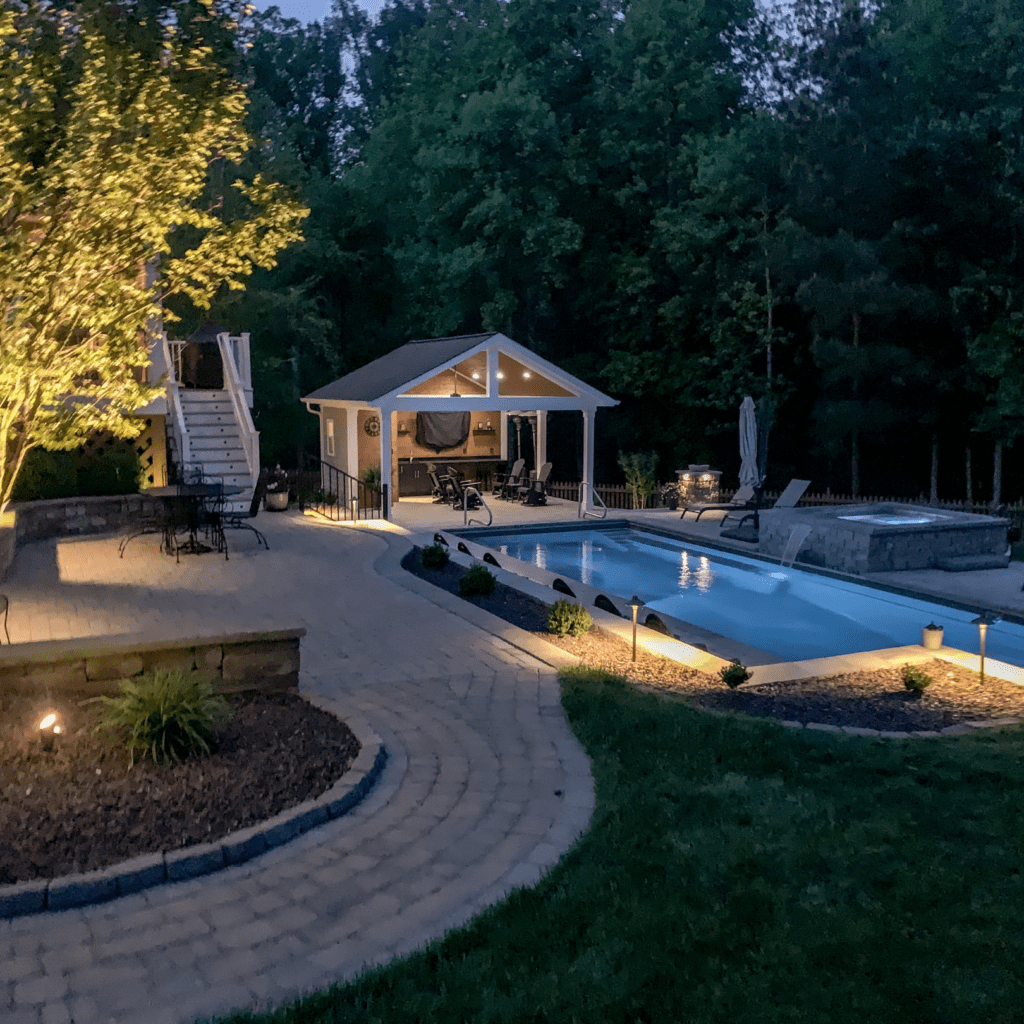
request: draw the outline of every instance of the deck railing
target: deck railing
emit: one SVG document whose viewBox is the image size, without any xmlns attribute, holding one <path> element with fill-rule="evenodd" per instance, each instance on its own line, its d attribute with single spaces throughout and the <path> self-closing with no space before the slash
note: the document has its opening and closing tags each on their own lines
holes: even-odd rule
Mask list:
<svg viewBox="0 0 1024 1024">
<path fill-rule="evenodd" d="M 315 457 L 302 452 L 298 471 L 294 473 L 294 484 L 300 510 L 310 509 L 333 521 L 354 521 L 384 518 L 385 489 L 374 487 Z"/>
</svg>

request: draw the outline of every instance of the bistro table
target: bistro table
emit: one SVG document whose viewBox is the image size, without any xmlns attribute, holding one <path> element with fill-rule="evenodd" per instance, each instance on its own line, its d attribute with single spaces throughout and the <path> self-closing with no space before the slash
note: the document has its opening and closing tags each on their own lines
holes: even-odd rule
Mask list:
<svg viewBox="0 0 1024 1024">
<path fill-rule="evenodd" d="M 181 553 L 200 554 L 216 550 L 228 553 L 222 525 L 222 505 L 226 497 L 243 493 L 245 489 L 240 487 L 228 487 L 218 482 L 178 484 L 149 488 L 143 492 L 145 496 L 158 499 L 163 505 L 162 513 L 154 520 L 150 520 L 124 537 L 119 546 L 121 558 L 128 542 L 135 537 L 149 533 L 162 533 L 161 550 L 168 554 L 174 553 L 179 562 Z M 215 543 L 212 547 L 199 541 L 199 529 L 206 524 L 208 535 Z M 187 539 L 179 543 L 177 536 L 187 531 Z"/>
</svg>

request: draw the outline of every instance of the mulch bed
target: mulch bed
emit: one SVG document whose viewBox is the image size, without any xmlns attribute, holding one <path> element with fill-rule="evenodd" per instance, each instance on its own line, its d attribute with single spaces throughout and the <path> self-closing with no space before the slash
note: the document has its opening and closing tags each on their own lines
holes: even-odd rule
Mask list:
<svg viewBox="0 0 1024 1024">
<path fill-rule="evenodd" d="M 294 693 L 240 695 L 230 698 L 233 716 L 216 728 L 217 748 L 208 756 L 190 758 L 177 764 L 131 763 L 127 750 L 114 730 L 96 730 L 102 711 L 99 704 L 83 704 L 84 694 L 66 694 L 43 705 L 39 696 L 0 695 L 0 884 L 98 869 L 138 855 L 170 850 L 218 839 L 322 794 L 347 771 L 359 753 L 359 742 L 343 722 Z M 56 710 L 64 729 L 50 752 L 42 751 L 37 724 L 49 710 Z"/>
<path fill-rule="evenodd" d="M 586 665 L 607 670 L 634 682 L 639 688 L 688 702 L 701 708 L 795 721 L 876 729 L 882 731 L 936 731 L 966 722 L 1009 717 L 1024 718 L 1024 686 L 988 677 L 982 687 L 978 673 L 936 659 L 920 666 L 934 681 L 919 697 L 904 688 L 898 668 L 850 673 L 730 691 L 719 678 L 647 652 L 638 651 L 636 663 L 631 662 L 631 647 L 597 627 L 581 638 L 559 638 L 547 633 L 547 605 L 500 582 L 492 595 L 467 600 L 581 659 Z M 456 595 L 463 568 L 451 562 L 441 570 L 424 570 L 415 549 L 402 563 L 407 570 Z"/>
</svg>

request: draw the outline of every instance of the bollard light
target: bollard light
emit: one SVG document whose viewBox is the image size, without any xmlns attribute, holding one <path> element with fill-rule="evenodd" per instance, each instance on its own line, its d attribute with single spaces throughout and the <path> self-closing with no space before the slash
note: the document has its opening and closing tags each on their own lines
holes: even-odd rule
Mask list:
<svg viewBox="0 0 1024 1024">
<path fill-rule="evenodd" d="M 640 598 L 635 595 L 631 598 L 630 603 L 632 610 L 632 661 L 636 662 L 637 615 L 639 606 L 643 603 Z"/>
<path fill-rule="evenodd" d="M 986 636 L 988 627 L 999 621 L 999 617 L 986 612 L 972 620 L 972 624 L 978 625 L 979 630 L 980 644 L 980 682 L 984 685 L 984 674 L 985 652 Z"/>
<path fill-rule="evenodd" d="M 355 523 L 358 518 L 358 514 L 359 500 L 357 496 L 351 498 L 351 514 L 352 522 Z"/>
<path fill-rule="evenodd" d="M 41 744 L 44 751 L 52 751 L 54 744 L 54 739 L 56 735 L 60 734 L 61 728 L 57 721 L 56 714 L 50 713 L 43 718 L 39 724 Z"/>
</svg>

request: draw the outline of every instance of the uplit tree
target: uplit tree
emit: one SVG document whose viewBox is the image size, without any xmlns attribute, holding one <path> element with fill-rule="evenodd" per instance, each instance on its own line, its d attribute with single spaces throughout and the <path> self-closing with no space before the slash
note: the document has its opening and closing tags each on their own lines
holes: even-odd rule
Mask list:
<svg viewBox="0 0 1024 1024">
<path fill-rule="evenodd" d="M 235 24 L 215 0 L 169 4 L 149 2 L 68 6 L 0 0 L 0 513 L 6 507 L 28 450 L 72 448 L 97 429 L 128 438 L 138 433 L 142 422 L 130 415 L 160 393 L 154 382 L 143 382 L 155 321 L 166 313 L 161 300 L 178 293 L 204 308 L 220 288 L 240 289 L 254 267 L 272 267 L 276 252 L 301 237 L 298 224 L 307 211 L 259 176 L 249 185 L 230 178 L 251 143 L 242 126 L 247 102 L 244 87 L 223 67 Z"/>
</svg>

